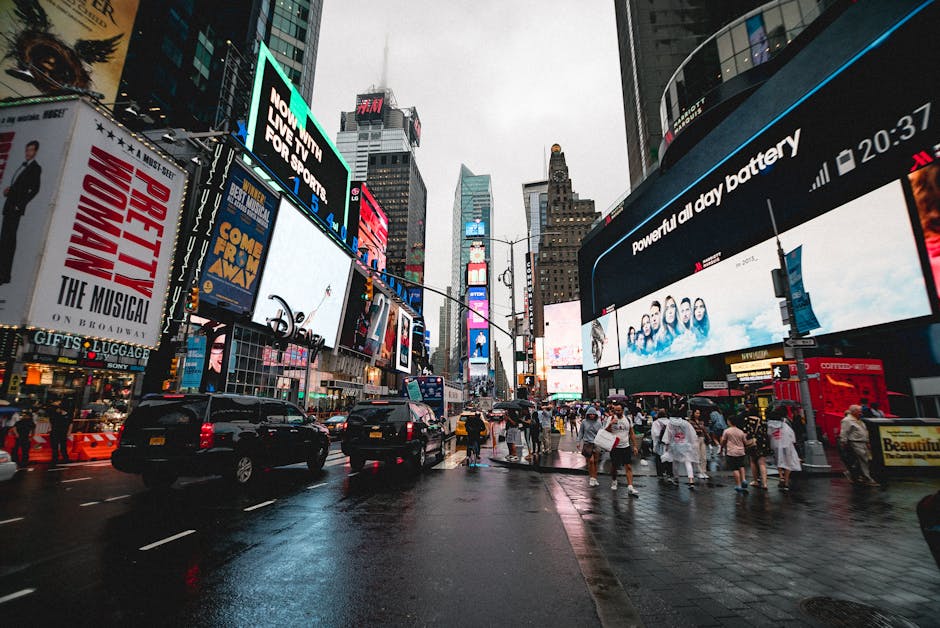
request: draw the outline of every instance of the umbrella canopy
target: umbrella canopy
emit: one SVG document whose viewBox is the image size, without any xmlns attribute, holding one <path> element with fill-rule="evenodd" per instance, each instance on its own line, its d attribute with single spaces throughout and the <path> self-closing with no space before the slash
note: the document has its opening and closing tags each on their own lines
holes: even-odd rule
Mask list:
<svg viewBox="0 0 940 628">
<path fill-rule="evenodd" d="M 710 408 L 708 409 L 718 408 L 718 404 L 710 398 L 697 396 L 694 396 L 689 399 L 688 403 L 690 408 Z"/>
<path fill-rule="evenodd" d="M 638 392 L 630 394 L 629 397 L 637 397 L 652 396 L 657 397 L 661 396 L 676 397 L 681 397 L 681 395 L 672 392 L 660 391 L 649 391 L 647 392 Z"/>
<path fill-rule="evenodd" d="M 709 397 L 713 398 L 718 397 L 743 397 L 745 393 L 743 391 L 736 389 L 718 389 L 714 390 L 708 390 L 699 392 L 694 396 L 701 397 Z"/>
<path fill-rule="evenodd" d="M 494 409 L 500 409 L 520 411 L 528 411 L 537 406 L 534 402 L 528 400 L 518 399 L 498 402 L 493 405 Z"/>
</svg>

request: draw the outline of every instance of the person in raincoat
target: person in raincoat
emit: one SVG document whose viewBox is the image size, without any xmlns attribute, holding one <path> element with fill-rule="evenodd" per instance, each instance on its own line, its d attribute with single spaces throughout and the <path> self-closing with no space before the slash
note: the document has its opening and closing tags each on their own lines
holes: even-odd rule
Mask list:
<svg viewBox="0 0 940 628">
<path fill-rule="evenodd" d="M 771 444 L 779 474 L 779 488 L 784 491 L 790 491 L 790 476 L 792 471 L 801 471 L 801 466 L 799 456 L 795 448 L 796 439 L 794 431 L 786 419 L 786 410 L 781 407 L 774 411 L 767 425 Z"/>
<path fill-rule="evenodd" d="M 680 464 L 685 466 L 686 474 L 689 488 L 694 488 L 694 471 L 693 464 L 698 463 L 698 439 L 694 427 L 684 418 L 680 416 L 670 416 L 666 425 L 662 439 L 666 449 L 661 459 L 673 462 L 673 471 L 675 478 L 679 478 Z M 679 481 L 674 478 L 674 484 Z"/>
<path fill-rule="evenodd" d="M 668 465 L 664 464 L 662 456 L 665 451 L 665 446 L 662 439 L 668 422 L 668 416 L 664 409 L 659 409 L 656 413 L 656 417 L 652 424 L 651 429 L 652 446 L 655 462 L 657 477 L 665 477 L 671 475 Z"/>
</svg>

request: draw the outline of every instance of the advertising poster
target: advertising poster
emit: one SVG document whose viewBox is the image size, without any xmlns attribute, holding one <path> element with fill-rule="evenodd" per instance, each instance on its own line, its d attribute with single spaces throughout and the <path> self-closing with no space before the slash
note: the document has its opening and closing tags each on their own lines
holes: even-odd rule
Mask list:
<svg viewBox="0 0 940 628">
<path fill-rule="evenodd" d="M 350 215 L 355 214 L 353 205 L 358 208 L 358 230 L 357 239 L 360 258 L 364 251 L 368 252 L 367 266 L 380 270 L 386 269 L 387 259 L 386 254 L 387 248 L 389 224 L 387 216 L 373 196 L 364 182 L 353 182 L 350 194 Z"/>
<path fill-rule="evenodd" d="M 549 367 L 570 366 L 582 366 L 582 352 L 580 306 L 580 300 L 560 303 L 545 305 L 544 310 L 545 359 Z"/>
<path fill-rule="evenodd" d="M 182 375 L 180 387 L 184 390 L 198 390 L 201 386 L 203 371 L 205 366 L 207 339 L 205 336 L 194 336 L 187 339 L 187 349 L 185 361 L 182 371 Z"/>
<path fill-rule="evenodd" d="M 311 112 L 308 105 L 286 76 L 265 44 L 261 42 L 245 144 L 256 156 L 270 168 L 285 188 L 294 192 L 303 204 L 341 238 L 345 240 L 349 224 L 347 210 L 350 186 L 350 169 Z"/>
<path fill-rule="evenodd" d="M 480 262 L 476 263 L 472 262 L 467 264 L 467 286 L 484 286 L 488 285 L 487 276 L 487 264 L 484 262 Z"/>
<path fill-rule="evenodd" d="M 485 364 L 489 362 L 490 352 L 489 341 L 490 343 L 490 333 L 489 329 L 468 329 L 469 339 L 469 359 L 471 364 Z"/>
<path fill-rule="evenodd" d="M 52 212 L 67 151 L 68 141 L 79 102 L 58 102 L 0 109 L 0 190 L 4 190 L 2 226 L 0 233 L 0 324 L 14 326 L 26 324 L 29 306 Z"/>
<path fill-rule="evenodd" d="M 908 175 L 922 237 L 925 245 L 934 285 L 930 288 L 935 295 L 940 296 L 940 164 L 934 163 Z"/>
<path fill-rule="evenodd" d="M 159 343 L 159 335 L 186 180 L 185 172 L 85 102 L 75 104 L 75 120 L 62 171 L 44 170 L 39 187 L 49 186 L 58 191 L 52 203 L 49 227 L 29 311 L 28 325 L 153 347 Z M 41 145 L 34 159 L 39 164 Z M 15 230 L 5 237 L 17 238 Z"/>
<path fill-rule="evenodd" d="M 410 373 L 412 364 L 412 353 L 411 349 L 413 317 L 403 308 L 399 308 L 398 320 L 396 369 L 403 372 Z"/>
<path fill-rule="evenodd" d="M 340 346 L 362 353 L 366 353 L 366 348 L 369 338 L 370 324 L 373 302 L 362 298 L 365 291 L 366 276 L 361 273 L 353 271 L 339 342 Z M 375 291 L 373 299 L 377 298 L 380 292 Z"/>
<path fill-rule="evenodd" d="M 398 320 L 399 306 L 392 301 L 388 299 L 387 316 L 385 324 L 384 338 L 378 358 L 379 365 L 390 365 L 396 360 Z"/>
<path fill-rule="evenodd" d="M 813 309 L 820 325 L 817 334 L 825 334 L 929 315 L 931 310 L 901 182 L 896 181 L 780 235 L 783 246 L 802 245 L 802 278 L 807 289 L 813 291 Z M 790 331 L 783 325 L 769 272 L 779 264 L 775 240 L 769 240 L 617 310 L 621 340 L 621 368 L 626 368 L 669 360 L 715 354 L 780 342 Z M 865 221 L 858 221 L 859 214 L 867 217 Z"/>
<path fill-rule="evenodd" d="M 118 88 L 138 8 L 138 0 L 0 0 L 0 21 L 4 26 L 7 53 L 0 63 L 0 99 L 24 96 L 39 96 L 55 92 L 63 85 L 101 93 L 103 103 L 117 101 Z M 27 69 L 32 76 L 24 74 Z"/>
<path fill-rule="evenodd" d="M 280 320 L 294 319 L 297 329 L 322 337 L 327 347 L 335 347 L 342 316 L 342 310 L 352 262 L 350 257 L 302 212 L 282 198 L 269 248 L 268 256 L 261 279 L 252 318 L 255 323 L 268 326 Z"/>
<path fill-rule="evenodd" d="M 486 237 L 486 223 L 482 221 L 465 222 L 465 237 Z"/>
<path fill-rule="evenodd" d="M 274 223 L 279 200 L 277 196 L 248 174 L 239 166 L 233 166 L 215 221 L 215 225 L 203 265 L 199 284 L 201 289 L 200 302 L 223 307 L 239 315 L 250 314 L 267 251 L 271 228 Z"/>
<path fill-rule="evenodd" d="M 576 393 L 580 396 L 582 392 L 582 372 L 580 368 L 576 369 L 560 368 L 549 368 L 547 375 L 547 391 L 549 394 L 556 393 Z"/>
<path fill-rule="evenodd" d="M 370 122 L 381 120 L 383 116 L 385 101 L 385 92 L 362 94 L 357 95 L 356 110 L 356 121 L 368 121 Z"/>
<path fill-rule="evenodd" d="M 878 425 L 879 438 L 885 466 L 894 467 L 940 467 L 940 426 L 932 425 L 911 426 L 897 425 Z"/>
<path fill-rule="evenodd" d="M 615 312 L 610 312 L 582 326 L 582 370 L 591 370 L 616 366 L 619 361 L 619 354 L 617 317 Z"/>
<path fill-rule="evenodd" d="M 489 329 L 489 324 L 488 320 L 489 312 L 486 287 L 469 287 L 467 295 L 469 308 L 468 313 L 468 329 Z"/>
</svg>

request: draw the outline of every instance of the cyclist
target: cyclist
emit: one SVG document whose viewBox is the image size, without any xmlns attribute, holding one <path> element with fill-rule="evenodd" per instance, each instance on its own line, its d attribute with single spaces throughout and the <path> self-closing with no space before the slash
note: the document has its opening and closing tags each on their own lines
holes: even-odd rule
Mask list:
<svg viewBox="0 0 940 628">
<path fill-rule="evenodd" d="M 480 463 L 481 434 L 485 431 L 486 427 L 481 415 L 478 412 L 466 417 L 464 424 L 467 434 L 467 456 L 468 466 L 473 466 Z"/>
</svg>

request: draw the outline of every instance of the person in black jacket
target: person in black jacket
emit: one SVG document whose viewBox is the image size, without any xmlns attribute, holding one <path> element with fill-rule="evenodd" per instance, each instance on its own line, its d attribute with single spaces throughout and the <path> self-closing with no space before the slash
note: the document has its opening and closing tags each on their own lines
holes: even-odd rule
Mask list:
<svg viewBox="0 0 940 628">
<path fill-rule="evenodd" d="M 71 414 L 64 410 L 61 404 L 61 400 L 55 400 L 48 406 L 47 411 L 51 427 L 50 437 L 52 450 L 52 466 L 56 466 L 61 458 L 64 463 L 70 462 L 67 449 L 68 443 L 68 434 L 72 419 Z"/>
<path fill-rule="evenodd" d="M 468 465 L 472 466 L 479 463 L 480 457 L 481 435 L 486 429 L 485 423 L 479 413 L 474 413 L 466 418 L 464 422 L 465 428 L 467 435 L 467 455 Z"/>
<path fill-rule="evenodd" d="M 14 427 L 16 434 L 16 441 L 11 455 L 21 469 L 29 465 L 29 456 L 31 444 L 31 439 L 35 431 L 36 425 L 30 410 L 23 410 L 20 415 Z"/>
<path fill-rule="evenodd" d="M 2 228 L 0 228 L 0 285 L 9 283 L 11 279 L 12 266 L 16 245 L 16 237 L 20 219 L 25 213 L 27 204 L 35 197 L 40 188 L 41 168 L 34 158 L 39 148 L 39 144 L 36 140 L 28 142 L 25 149 L 25 161 L 15 170 L 10 185 L 3 190 L 4 198 Z"/>
</svg>

